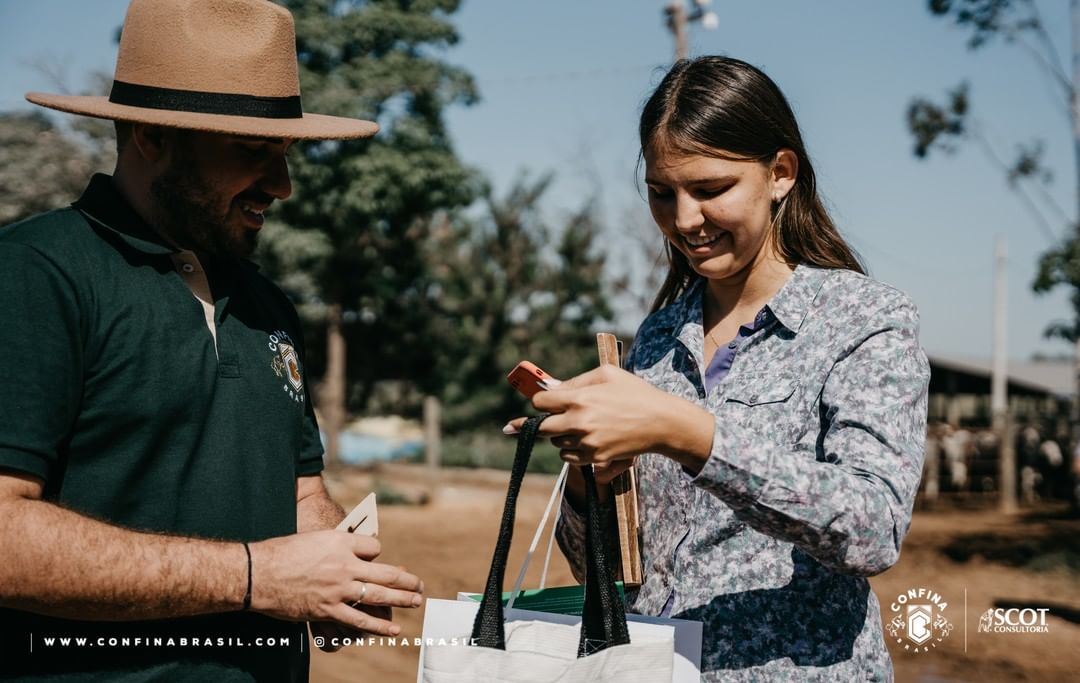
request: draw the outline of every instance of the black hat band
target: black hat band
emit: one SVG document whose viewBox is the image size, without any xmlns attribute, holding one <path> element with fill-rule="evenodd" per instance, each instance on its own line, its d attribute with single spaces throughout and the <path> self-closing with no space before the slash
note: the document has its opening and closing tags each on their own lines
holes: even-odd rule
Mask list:
<svg viewBox="0 0 1080 683">
<path fill-rule="evenodd" d="M 270 97 L 236 94 L 191 91 L 132 84 L 114 80 L 109 99 L 110 103 L 145 108 L 207 114 L 275 119 L 294 119 L 303 118 L 301 96 Z"/>
</svg>

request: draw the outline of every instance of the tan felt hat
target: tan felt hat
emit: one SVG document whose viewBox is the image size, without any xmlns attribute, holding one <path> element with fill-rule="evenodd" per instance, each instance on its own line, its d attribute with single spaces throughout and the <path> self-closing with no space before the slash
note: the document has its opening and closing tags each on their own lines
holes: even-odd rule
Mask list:
<svg viewBox="0 0 1080 683">
<path fill-rule="evenodd" d="M 34 92 L 25 94 L 30 102 L 57 110 L 99 118 L 156 124 L 162 126 L 259 137 L 302 139 L 346 139 L 368 137 L 379 131 L 376 122 L 302 112 L 293 19 L 289 11 L 268 0 L 131 0 L 123 27 L 112 89 L 108 97 L 54 95 Z"/>
</svg>

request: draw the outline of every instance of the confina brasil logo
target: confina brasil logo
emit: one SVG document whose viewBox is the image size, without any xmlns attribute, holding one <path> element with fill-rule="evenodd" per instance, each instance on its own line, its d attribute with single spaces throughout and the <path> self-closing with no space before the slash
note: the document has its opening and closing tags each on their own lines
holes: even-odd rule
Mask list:
<svg viewBox="0 0 1080 683">
<path fill-rule="evenodd" d="M 937 648 L 951 633 L 954 627 L 945 614 L 948 604 L 947 600 L 939 593 L 929 588 L 922 587 L 910 589 L 898 595 L 890 605 L 891 615 L 886 625 L 887 632 L 905 651 L 923 653 Z"/>
</svg>

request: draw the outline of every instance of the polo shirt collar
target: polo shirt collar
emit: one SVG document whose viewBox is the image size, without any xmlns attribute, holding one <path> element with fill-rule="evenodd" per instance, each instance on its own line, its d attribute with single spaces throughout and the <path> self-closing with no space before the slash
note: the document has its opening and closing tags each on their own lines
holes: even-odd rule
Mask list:
<svg viewBox="0 0 1080 683">
<path fill-rule="evenodd" d="M 787 281 L 764 307 L 781 325 L 793 333 L 798 332 L 813 302 L 828 276 L 829 270 L 805 264 L 799 264 Z M 692 341 L 700 337 L 703 324 L 702 315 L 702 298 L 705 286 L 705 278 L 697 278 L 675 302 L 656 314 L 659 318 L 656 322 L 659 328 L 668 328 L 690 347 L 696 345 Z M 697 330 L 686 328 L 695 325 Z"/>
<path fill-rule="evenodd" d="M 108 230 L 133 248 L 149 255 L 178 255 L 182 251 L 170 245 L 148 224 L 140 217 L 114 185 L 112 176 L 95 173 L 81 197 L 71 205 L 95 224 Z M 225 260 L 207 255 L 199 255 L 204 268 L 213 269 L 218 280 L 225 276 L 234 280 L 231 266 L 236 262 L 246 265 L 256 271 L 260 270 L 259 265 L 248 259 Z"/>
<path fill-rule="evenodd" d="M 177 253 L 177 250 L 170 246 L 140 217 L 116 188 L 110 175 L 102 174 L 95 174 L 80 198 L 71 205 L 97 224 L 109 230 L 133 248 L 145 253 L 155 255 L 167 255 Z"/>
</svg>

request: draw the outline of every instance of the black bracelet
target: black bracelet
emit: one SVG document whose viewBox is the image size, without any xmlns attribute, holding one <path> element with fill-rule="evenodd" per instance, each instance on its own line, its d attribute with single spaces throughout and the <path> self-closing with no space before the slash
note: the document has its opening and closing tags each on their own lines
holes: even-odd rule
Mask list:
<svg viewBox="0 0 1080 683">
<path fill-rule="evenodd" d="M 246 611 L 250 610 L 252 601 L 252 562 L 250 550 L 248 543 L 244 541 L 243 546 L 247 556 L 247 588 L 243 600 L 242 610 Z"/>
</svg>

